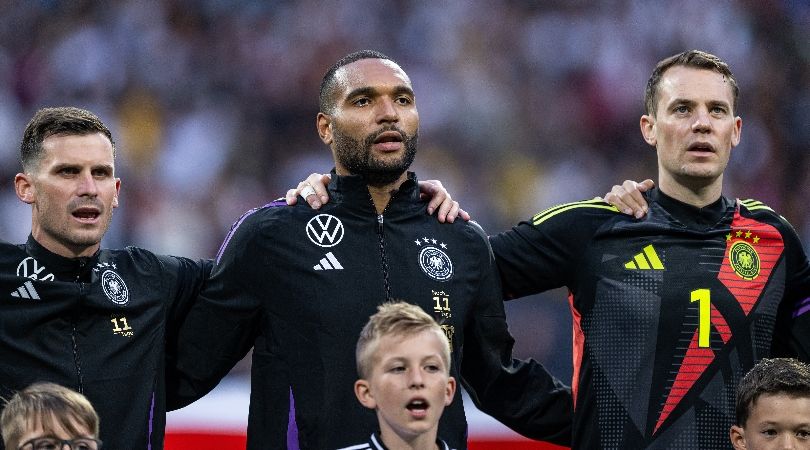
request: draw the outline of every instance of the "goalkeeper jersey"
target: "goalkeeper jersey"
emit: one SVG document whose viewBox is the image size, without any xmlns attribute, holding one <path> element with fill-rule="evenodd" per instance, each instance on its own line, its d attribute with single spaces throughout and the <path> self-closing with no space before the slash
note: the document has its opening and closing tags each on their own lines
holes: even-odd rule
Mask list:
<svg viewBox="0 0 810 450">
<path fill-rule="evenodd" d="M 810 295 L 810 266 L 796 234 L 787 221 L 757 200 L 734 201 L 724 197 L 703 208 L 692 207 L 655 190 L 645 195 L 650 206 L 648 215 L 641 220 L 619 213 L 616 208 L 599 200 L 565 204 L 542 211 L 530 220 L 491 238 L 507 298 L 519 297 L 566 285 L 573 319 L 575 415 L 573 433 L 573 448 L 606 448 L 717 449 L 729 447 L 729 428 L 734 420 L 735 390 L 740 379 L 759 359 L 778 353 L 807 356 L 808 326 L 800 326 L 804 303 Z"/>
</svg>

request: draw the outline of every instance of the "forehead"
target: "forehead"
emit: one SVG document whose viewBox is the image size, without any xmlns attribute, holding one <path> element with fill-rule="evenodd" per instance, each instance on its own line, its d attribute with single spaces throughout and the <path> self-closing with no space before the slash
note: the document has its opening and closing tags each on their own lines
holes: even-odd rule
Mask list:
<svg viewBox="0 0 810 450">
<path fill-rule="evenodd" d="M 787 417 L 807 423 L 810 423 L 810 398 L 801 396 L 794 396 L 783 393 L 775 394 L 762 394 L 752 403 L 750 417 L 754 420 L 763 420 L 767 418 L 777 418 Z"/>
<path fill-rule="evenodd" d="M 673 66 L 663 73 L 659 86 L 659 103 L 667 104 L 676 99 L 685 99 L 699 101 L 720 101 L 729 104 L 733 104 L 733 91 L 729 80 L 722 74 L 713 70 L 681 66 Z"/>
<path fill-rule="evenodd" d="M 43 140 L 42 146 L 44 150 L 42 160 L 50 163 L 101 164 L 113 164 L 113 150 L 111 141 L 102 133 L 94 133 L 85 135 L 61 134 L 50 136 Z"/>
<path fill-rule="evenodd" d="M 439 335 L 439 331 L 429 329 L 413 333 L 388 335 L 384 336 L 380 339 L 377 351 L 382 360 L 394 358 L 411 357 L 415 356 L 420 358 L 435 355 L 441 355 L 443 350 L 443 342 Z"/>
<path fill-rule="evenodd" d="M 389 60 L 370 58 L 372 59 L 362 59 L 346 65 L 336 71 L 335 76 L 338 88 L 336 91 L 339 96 L 343 96 L 352 91 L 361 88 L 374 88 L 378 90 L 388 89 L 401 86 L 405 86 L 411 89 L 411 81 L 405 72 L 395 63 Z"/>
</svg>

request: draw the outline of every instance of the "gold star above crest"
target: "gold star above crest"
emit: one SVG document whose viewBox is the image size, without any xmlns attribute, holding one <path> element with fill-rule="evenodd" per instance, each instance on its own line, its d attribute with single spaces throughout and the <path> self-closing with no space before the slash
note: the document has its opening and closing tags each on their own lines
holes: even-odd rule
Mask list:
<svg viewBox="0 0 810 450">
<path fill-rule="evenodd" d="M 745 238 L 747 239 L 748 237 L 749 239 L 752 233 L 751 234 L 750 230 L 745 233 Z"/>
<path fill-rule="evenodd" d="M 760 237 L 756 236 L 755 236 L 752 243 L 757 244 L 760 239 Z"/>
<path fill-rule="evenodd" d="M 743 232 L 740 230 L 739 229 L 736 233 L 736 237 L 741 237 Z"/>
<path fill-rule="evenodd" d="M 732 234 L 730 233 L 726 235 L 726 239 L 727 241 L 731 240 L 732 236 Z"/>
</svg>

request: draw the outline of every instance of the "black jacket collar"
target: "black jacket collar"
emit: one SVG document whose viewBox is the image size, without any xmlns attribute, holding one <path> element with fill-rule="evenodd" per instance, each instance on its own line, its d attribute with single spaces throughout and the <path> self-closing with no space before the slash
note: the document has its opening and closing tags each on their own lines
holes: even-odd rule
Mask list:
<svg viewBox="0 0 810 450">
<path fill-rule="evenodd" d="M 330 199 L 352 209 L 359 209 L 363 212 L 376 215 L 376 211 L 366 183 L 363 177 L 358 175 L 338 176 L 333 169 L 331 173 L 332 179 L 328 186 Z M 408 172 L 407 178 L 393 194 L 385 212 L 393 212 L 404 208 L 409 209 L 413 207 L 413 203 L 419 202 L 418 180 L 414 172 Z"/>
<path fill-rule="evenodd" d="M 701 208 L 682 202 L 671 197 L 664 193 L 659 189 L 653 189 L 648 194 L 648 199 L 659 204 L 675 219 L 687 227 L 692 228 L 704 229 L 715 225 L 725 218 L 729 213 L 733 213 L 735 206 L 735 202 L 723 196 L 714 202 Z"/>
<path fill-rule="evenodd" d="M 41 264 L 45 266 L 45 272 L 54 274 L 55 278 L 61 281 L 88 281 L 90 278 L 92 266 L 98 258 L 100 251 L 99 249 L 93 256 L 87 257 L 69 258 L 53 253 L 44 247 L 34 239 L 30 234 L 25 245 L 26 253 L 33 257 Z"/>
</svg>

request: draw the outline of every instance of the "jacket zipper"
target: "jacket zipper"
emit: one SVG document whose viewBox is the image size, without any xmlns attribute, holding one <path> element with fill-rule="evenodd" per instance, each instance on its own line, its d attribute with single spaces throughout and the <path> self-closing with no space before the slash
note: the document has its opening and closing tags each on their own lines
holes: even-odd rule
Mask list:
<svg viewBox="0 0 810 450">
<path fill-rule="evenodd" d="M 73 351 L 74 364 L 76 368 L 78 388 L 79 393 L 84 394 L 83 387 L 83 377 L 81 361 L 79 353 L 77 337 L 77 320 L 76 315 L 81 313 L 77 313 L 72 316 L 71 321 L 72 330 L 71 333 L 72 351 Z M 76 281 L 81 298 L 84 290 L 84 285 L 80 280 L 80 279 L 85 262 L 81 260 L 79 270 L 76 276 Z"/>
<path fill-rule="evenodd" d="M 382 213 L 377 216 L 377 231 L 381 260 L 381 265 L 385 290 L 385 295 L 386 301 L 392 300 L 391 289 L 389 278 L 389 273 L 385 249 L 384 230 L 384 217 Z"/>
</svg>

